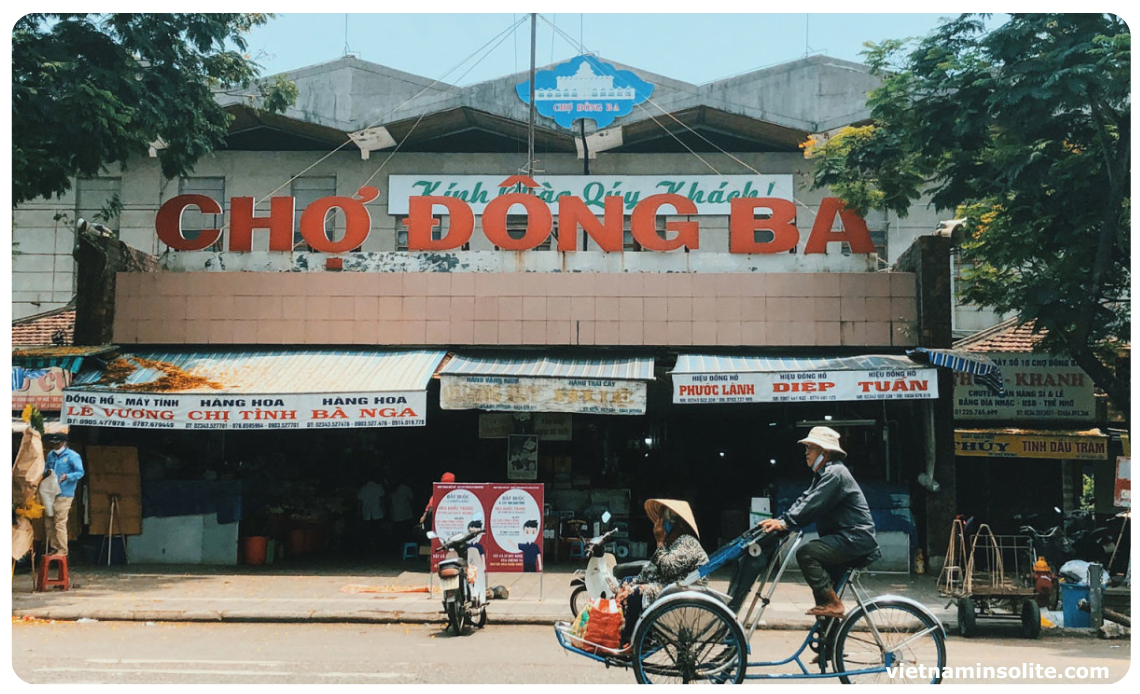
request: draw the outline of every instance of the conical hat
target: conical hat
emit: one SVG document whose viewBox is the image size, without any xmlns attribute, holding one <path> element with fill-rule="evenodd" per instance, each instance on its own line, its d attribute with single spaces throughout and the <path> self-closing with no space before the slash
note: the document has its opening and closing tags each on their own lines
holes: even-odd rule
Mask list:
<svg viewBox="0 0 1140 694">
<path fill-rule="evenodd" d="M 644 507 L 649 518 L 652 522 L 656 523 L 659 517 L 665 508 L 669 509 L 688 524 L 695 536 L 699 539 L 699 532 L 692 511 L 688 502 L 679 500 L 667 499 L 650 499 L 645 502 Z"/>
</svg>

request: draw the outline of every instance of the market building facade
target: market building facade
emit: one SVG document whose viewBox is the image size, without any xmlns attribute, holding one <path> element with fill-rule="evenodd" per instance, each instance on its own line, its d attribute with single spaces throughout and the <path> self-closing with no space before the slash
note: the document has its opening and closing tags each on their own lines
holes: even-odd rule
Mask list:
<svg viewBox="0 0 1140 694">
<path fill-rule="evenodd" d="M 561 553 L 560 523 L 608 508 L 630 525 L 626 554 L 638 555 L 649 531 L 639 512 L 645 497 L 673 496 L 693 501 L 703 537 L 728 538 L 745 528 L 753 497 L 770 497 L 778 512 L 809 481 L 796 442 L 816 423 L 841 430 L 855 474 L 869 491 L 892 569 L 906 571 L 919 547 L 938 557 L 956 501 L 949 372 L 905 355 L 909 349 L 950 347 L 949 239 L 930 237 L 941 214 L 918 204 L 906 219 L 856 216 L 825 191 L 813 191 L 800 143 L 867 118 L 864 95 L 877 81 L 860 65 L 817 56 L 697 87 L 590 57 L 575 58 L 574 81 L 551 83 L 535 133 L 536 165 L 527 167 L 525 74 L 459 88 L 348 58 L 291 73 L 301 97 L 285 116 L 268 116 L 235 99 L 229 146 L 200 161 L 191 178 L 164 181 L 153 160 L 141 159 L 98 185 L 119 195 L 118 241 L 154 257 L 157 270 L 113 274 L 113 296 L 101 310 L 103 339 L 120 347 L 119 362 L 77 374 L 66 391 L 62 416 L 87 446 L 134 449 L 143 490 L 137 516 L 165 518 L 191 510 L 276 535 L 301 523 L 319 527 L 329 543 L 343 542 L 354 488 L 376 470 L 414 486 L 419 500 L 444 470 L 471 482 L 545 482 L 548 552 Z M 16 209 L 16 229 L 63 235 L 53 201 Z M 581 105 L 601 130 L 566 129 L 559 120 Z M 220 531 L 202 520 L 199 547 L 185 550 L 204 561 Z M 240 503 L 233 502 L 230 480 L 241 480 Z M 139 550 L 159 544 L 143 530 Z"/>
</svg>

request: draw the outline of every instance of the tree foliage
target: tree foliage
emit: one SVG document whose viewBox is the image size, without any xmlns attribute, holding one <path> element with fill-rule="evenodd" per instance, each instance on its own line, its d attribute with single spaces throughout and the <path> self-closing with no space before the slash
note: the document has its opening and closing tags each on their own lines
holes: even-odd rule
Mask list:
<svg viewBox="0 0 1140 694">
<path fill-rule="evenodd" d="M 963 223 L 962 260 L 974 267 L 965 274 L 964 300 L 1018 316 L 1045 332 L 1041 349 L 1071 356 L 1126 414 L 1129 410 L 1130 383 L 1111 368 L 1112 359 L 1130 333 L 1130 33 L 1120 17 L 1096 14 L 1016 14 L 998 28 L 987 30 L 983 16 L 965 15 L 944 23 L 924 39 L 867 44 L 867 63 L 884 81 L 867 96 L 873 122 L 866 127 L 845 129 L 825 143 L 809 146 L 804 153 L 814 159 L 814 186 L 827 186 L 856 210 L 887 209 L 904 216 L 912 202 L 926 195 L 937 209 L 954 210 Z"/>
<path fill-rule="evenodd" d="M 231 117 L 214 99 L 217 91 L 252 88 L 260 97 L 262 109 L 282 111 L 295 100 L 296 86 L 282 80 L 258 83 L 259 66 L 243 53 L 246 33 L 270 18 L 261 14 L 28 14 L 18 20 L 13 30 L 13 204 L 43 196 L 58 196 L 69 190 L 71 178 L 99 175 L 110 164 L 126 162 L 130 156 L 146 155 L 151 144 L 160 140 L 166 147 L 157 151 L 163 174 L 170 178 L 188 173 L 198 159 L 222 145 Z"/>
</svg>

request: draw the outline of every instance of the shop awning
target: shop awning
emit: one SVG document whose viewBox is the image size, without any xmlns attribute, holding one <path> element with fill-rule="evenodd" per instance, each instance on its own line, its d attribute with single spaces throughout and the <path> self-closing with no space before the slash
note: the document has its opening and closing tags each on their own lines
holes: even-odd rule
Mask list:
<svg viewBox="0 0 1140 694">
<path fill-rule="evenodd" d="M 246 351 L 188 351 L 123 354 L 101 371 L 86 371 L 78 375 L 64 393 L 64 421 L 70 424 L 143 428 L 196 429 L 300 429 L 358 427 L 423 426 L 426 422 L 426 387 L 446 353 L 439 350 L 382 351 L 378 350 L 280 350 Z"/>
<path fill-rule="evenodd" d="M 673 380 L 673 403 L 685 404 L 757 403 L 766 402 L 814 402 L 901 399 L 933 399 L 938 397 L 936 370 L 919 365 L 907 357 L 891 355 L 864 355 L 845 357 L 734 356 L 697 354 L 680 355 L 671 373 Z"/>
<path fill-rule="evenodd" d="M 57 367 L 70 372 L 78 372 L 84 364 L 84 360 L 90 357 L 95 357 L 118 351 L 118 347 L 114 345 L 103 345 L 99 346 L 54 346 L 24 347 L 12 350 L 12 364 L 14 370 L 18 368 L 27 370 L 46 369 L 53 367 Z"/>
<path fill-rule="evenodd" d="M 1098 429 L 1082 430 L 1053 430 L 1006 428 L 989 429 L 956 429 L 954 437 L 956 455 L 970 457 L 1005 458 L 1026 458 L 1062 460 L 1107 460 L 1107 448 L 1109 437 Z"/>
<path fill-rule="evenodd" d="M 494 411 L 535 412 L 561 412 L 607 414 L 644 414 L 646 405 L 646 381 L 654 379 L 654 359 L 643 357 L 617 358 L 562 358 L 520 355 L 456 355 L 440 369 L 441 389 L 441 408 L 446 409 L 480 409 Z"/>
<path fill-rule="evenodd" d="M 909 350 L 907 354 L 917 361 L 924 362 L 937 366 L 948 368 L 955 371 L 974 375 L 976 380 L 1001 399 L 1006 396 L 1000 367 L 988 359 L 985 355 L 957 350 L 932 349 L 919 347 L 913 350 Z"/>
</svg>

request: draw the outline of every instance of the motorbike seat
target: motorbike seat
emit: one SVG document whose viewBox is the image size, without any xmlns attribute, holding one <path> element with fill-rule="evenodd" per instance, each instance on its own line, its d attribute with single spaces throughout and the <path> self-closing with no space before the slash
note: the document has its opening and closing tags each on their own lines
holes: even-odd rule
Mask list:
<svg viewBox="0 0 1140 694">
<path fill-rule="evenodd" d="M 458 576 L 460 572 L 458 568 L 454 566 L 442 567 L 439 572 L 441 577 L 448 578 Z"/>
<path fill-rule="evenodd" d="M 618 580 L 639 575 L 644 566 L 648 565 L 650 561 L 644 560 L 636 561 L 618 564 L 613 567 L 613 576 Z"/>
</svg>

